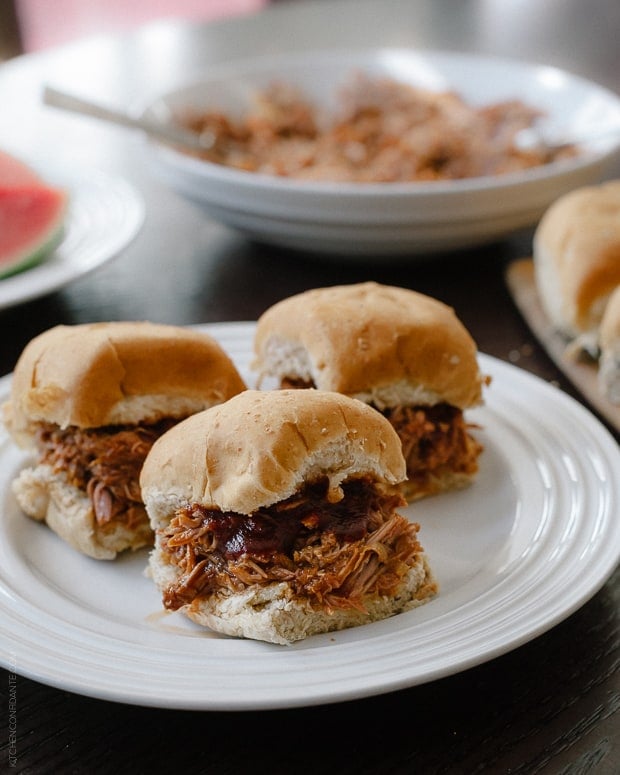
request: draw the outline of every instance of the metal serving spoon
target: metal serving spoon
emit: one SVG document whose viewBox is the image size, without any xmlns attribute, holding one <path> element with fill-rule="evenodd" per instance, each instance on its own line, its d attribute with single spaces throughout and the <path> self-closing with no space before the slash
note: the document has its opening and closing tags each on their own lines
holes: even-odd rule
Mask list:
<svg viewBox="0 0 620 775">
<path fill-rule="evenodd" d="M 194 152 L 203 152 L 212 148 L 213 138 L 208 132 L 203 135 L 186 130 L 181 127 L 162 123 L 143 118 L 135 118 L 128 114 L 61 91 L 48 85 L 44 87 L 43 100 L 45 104 L 140 131 L 156 140 Z M 614 126 L 595 131 L 589 135 L 569 137 L 558 132 L 545 131 L 539 128 L 526 128 L 518 131 L 513 139 L 515 146 L 521 150 L 539 150 L 552 151 L 613 135 L 620 139 L 620 126 Z"/>
<path fill-rule="evenodd" d="M 558 151 L 564 148 L 614 136 L 620 141 L 620 126 L 616 125 L 595 130 L 587 134 L 575 134 L 571 137 L 565 131 L 549 130 L 533 127 L 520 130 L 514 135 L 513 142 L 516 147 L 523 151 Z"/>
<path fill-rule="evenodd" d="M 207 150 L 210 145 L 208 138 L 204 138 L 200 134 L 172 125 L 165 124 L 143 118 L 135 118 L 126 113 L 97 104 L 79 97 L 74 96 L 49 86 L 45 86 L 43 93 L 43 102 L 48 105 L 129 128 L 141 131 L 156 140 L 166 143 L 194 152 Z"/>
</svg>

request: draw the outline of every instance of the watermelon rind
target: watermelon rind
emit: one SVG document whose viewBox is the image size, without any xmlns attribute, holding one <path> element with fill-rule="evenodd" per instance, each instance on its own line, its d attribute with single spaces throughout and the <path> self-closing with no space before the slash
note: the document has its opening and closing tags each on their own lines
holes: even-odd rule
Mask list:
<svg viewBox="0 0 620 775">
<path fill-rule="evenodd" d="M 63 190 L 40 186 L 36 188 L 19 188 L 13 189 L 17 197 L 33 192 L 47 198 L 48 204 L 52 209 L 45 221 L 37 226 L 36 232 L 17 245 L 11 246 L 11 240 L 9 235 L 8 253 L 0 251 L 0 280 L 10 277 L 34 267 L 41 263 L 61 242 L 65 233 L 65 223 L 68 200 L 68 193 Z M 11 188 L 0 191 L 11 198 Z M 11 218 L 10 211 L 5 214 L 5 218 Z M 23 218 L 24 210 L 19 217 Z M 36 225 L 36 218 L 32 225 Z"/>
<path fill-rule="evenodd" d="M 25 248 L 11 260 L 10 264 L 4 264 L 0 269 L 0 280 L 10 277 L 34 267 L 41 263 L 62 241 L 65 232 L 64 219 L 64 215 L 60 217 L 60 223 L 55 224 L 54 228 L 49 230 L 43 241 L 39 238 L 36 242 Z"/>
</svg>

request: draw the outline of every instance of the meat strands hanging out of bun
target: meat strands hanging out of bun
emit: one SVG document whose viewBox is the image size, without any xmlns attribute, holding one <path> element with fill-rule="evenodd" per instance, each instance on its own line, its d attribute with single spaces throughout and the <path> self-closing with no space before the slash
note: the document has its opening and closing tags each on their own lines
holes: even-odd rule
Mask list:
<svg viewBox="0 0 620 775">
<path fill-rule="evenodd" d="M 482 446 L 471 431 L 473 427 L 465 421 L 464 410 L 481 404 L 483 387 L 490 381 L 479 369 L 476 343 L 451 308 L 434 298 L 406 289 L 367 282 L 358 284 L 313 289 L 285 299 L 271 307 L 259 318 L 255 335 L 253 368 L 259 372 L 258 387 L 271 377 L 281 387 L 313 387 L 326 391 L 336 391 L 363 401 L 382 413 L 391 423 L 399 435 L 407 467 L 407 480 L 399 487 L 409 501 L 444 491 L 461 488 L 470 484 L 477 473 Z"/>
<path fill-rule="evenodd" d="M 7 430 L 19 446 L 31 449 L 37 458 L 35 464 L 22 470 L 12 487 L 22 511 L 34 519 L 43 521 L 73 548 L 96 559 L 113 559 L 119 552 L 152 544 L 153 536 L 141 498 L 138 477 L 144 459 L 155 439 L 181 419 L 224 401 L 247 388 L 230 358 L 212 337 L 192 329 L 144 322 L 112 322 L 54 327 L 34 338 L 22 352 L 13 374 L 10 396 L 2 409 Z"/>
<path fill-rule="evenodd" d="M 548 208 L 535 231 L 533 243 L 533 258 L 536 288 L 541 305 L 553 328 L 567 339 L 567 355 L 577 357 L 584 351 L 596 359 L 598 355 L 598 332 L 609 298 L 620 282 L 620 181 L 609 181 L 598 185 L 582 187 L 562 196 Z"/>
<path fill-rule="evenodd" d="M 286 645 L 315 634 L 344 629 L 383 619 L 423 604 L 436 594 L 437 587 L 418 537 L 419 526 L 398 513 L 407 502 L 392 487 L 406 476 L 399 438 L 390 423 L 364 403 L 336 393 L 315 390 L 247 391 L 219 406 L 200 413 L 172 428 L 153 445 L 141 472 L 142 495 L 155 533 L 155 547 L 150 554 L 149 571 L 161 592 L 165 609 L 182 612 L 195 622 L 224 634 Z"/>
</svg>

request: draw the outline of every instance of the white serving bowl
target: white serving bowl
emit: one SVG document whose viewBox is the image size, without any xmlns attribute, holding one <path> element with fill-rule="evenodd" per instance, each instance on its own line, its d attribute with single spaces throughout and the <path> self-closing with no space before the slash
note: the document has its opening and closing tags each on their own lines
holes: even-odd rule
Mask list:
<svg viewBox="0 0 620 775">
<path fill-rule="evenodd" d="M 386 48 L 356 51 L 322 51 L 257 58 L 216 68 L 202 79 L 156 98 L 140 111 L 144 117 L 170 123 L 179 112 L 217 110 L 239 117 L 250 107 L 253 95 L 280 80 L 297 86 L 320 107 L 331 109 L 339 86 L 356 71 L 395 79 L 435 91 L 455 90 L 470 105 L 484 105 L 514 98 L 545 112 L 545 128 L 565 131 L 567 138 L 593 137 L 582 144 L 580 156 L 515 173 L 457 180 L 402 183 L 355 183 L 306 181 L 236 170 L 199 159 L 151 141 L 147 149 L 158 173 L 177 192 L 202 205 L 208 215 L 254 239 L 272 244 L 335 256 L 420 255 L 471 247 L 495 241 L 517 230 L 534 225 L 551 202 L 568 190 L 600 180 L 620 149 L 620 97 L 597 84 L 553 67 L 466 54 Z M 601 132 L 607 127 L 618 127 L 617 134 Z"/>
</svg>

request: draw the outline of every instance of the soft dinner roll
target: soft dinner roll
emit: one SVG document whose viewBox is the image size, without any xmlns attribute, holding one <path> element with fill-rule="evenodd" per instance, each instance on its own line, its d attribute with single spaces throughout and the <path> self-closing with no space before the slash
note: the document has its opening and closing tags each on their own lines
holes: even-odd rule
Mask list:
<svg viewBox="0 0 620 775">
<path fill-rule="evenodd" d="M 597 339 L 599 327 L 610 295 L 620 283 L 620 181 L 610 181 L 598 185 L 579 188 L 559 198 L 544 214 L 535 232 L 533 244 L 533 255 L 536 285 L 541 304 L 553 327 L 569 340 L 579 339 L 585 349 L 592 351 Z"/>
</svg>

